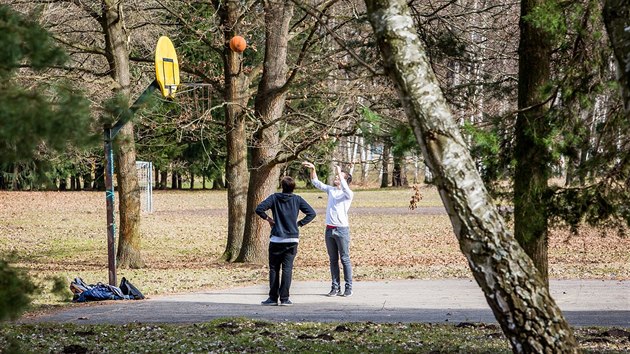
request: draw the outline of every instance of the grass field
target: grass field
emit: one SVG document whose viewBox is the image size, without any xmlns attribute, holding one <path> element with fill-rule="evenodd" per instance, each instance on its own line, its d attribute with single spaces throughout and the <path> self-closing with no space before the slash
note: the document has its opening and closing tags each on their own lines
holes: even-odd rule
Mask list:
<svg viewBox="0 0 630 354">
<path fill-rule="evenodd" d="M 496 325 L 464 329 L 441 325 L 353 324 L 281 324 L 282 334 L 276 334 L 277 325 L 249 320 L 233 320 L 186 326 L 167 325 L 145 326 L 132 324 L 125 326 L 123 339 L 129 347 L 126 352 L 159 351 L 160 345 L 178 344 L 172 352 L 249 352 L 315 352 L 459 352 L 464 353 L 509 352 L 509 347 Z M 35 312 L 67 305 L 72 294 L 54 295 L 50 291 L 54 277 L 67 284 L 75 277 L 82 277 L 87 283 L 108 282 L 104 192 L 0 192 L 0 254 L 10 255 L 14 265 L 24 268 L 46 290 L 35 298 Z M 266 264 L 230 264 L 218 261 L 225 247 L 227 228 L 227 197 L 224 191 L 155 191 L 154 196 L 154 213 L 141 215 L 143 258 L 148 266 L 139 270 L 118 269 L 118 278 L 127 277 L 147 295 L 152 295 L 234 287 L 267 282 Z M 418 210 L 410 211 L 408 207 L 412 189 L 357 190 L 351 211 L 352 256 L 356 281 L 386 279 L 470 278 L 470 274 L 446 215 L 428 211 L 442 206 L 435 188 L 423 188 Z M 553 230 L 549 241 L 551 278 L 630 279 L 630 239 L 609 230 L 586 229 L 576 236 L 562 230 Z M 18 326 L 0 326 L 0 352 L 9 352 L 16 346 L 27 352 L 70 352 L 88 348 L 87 352 L 116 352 L 120 330 L 118 326 L 22 325 Z M 323 233 L 324 214 L 320 213 L 314 222 L 301 230 L 301 242 L 294 273 L 294 280 L 327 280 L 329 276 Z M 575 329 L 583 349 L 593 352 L 621 353 L 628 349 L 628 339 L 601 339 L 605 329 Z M 326 197 L 321 191 L 298 191 L 315 209 L 325 209 Z M 210 336 L 214 339 L 211 343 L 201 340 Z"/>
<path fill-rule="evenodd" d="M 227 197 L 225 191 L 155 191 L 154 196 L 154 213 L 141 215 L 143 257 L 148 267 L 139 270 L 119 269 L 118 277 L 126 276 L 147 295 L 221 288 L 267 281 L 266 264 L 228 264 L 218 260 L 225 248 L 227 229 Z M 0 192 L 0 254 L 15 254 L 15 264 L 28 270 L 33 277 L 44 284 L 54 277 L 61 277 L 68 282 L 75 277 L 81 277 L 88 283 L 107 282 L 107 261 L 105 207 L 104 192 Z M 384 279 L 470 277 L 469 269 L 460 251 L 446 214 L 432 215 L 423 212 L 423 207 L 442 207 L 435 188 L 423 188 L 418 210 L 408 210 L 412 189 L 357 190 L 351 210 L 352 257 L 356 281 Z M 554 230 L 549 240 L 551 278 L 630 279 L 630 239 L 611 231 L 586 229 L 576 236 L 562 230 Z M 294 274 L 294 280 L 322 280 L 328 278 L 327 257 L 323 240 L 323 211 L 312 223 L 301 230 L 301 241 Z M 315 209 L 325 209 L 326 196 L 317 190 L 298 191 Z M 43 294 L 36 302 L 45 304 L 59 304 L 68 300 Z"/>
</svg>

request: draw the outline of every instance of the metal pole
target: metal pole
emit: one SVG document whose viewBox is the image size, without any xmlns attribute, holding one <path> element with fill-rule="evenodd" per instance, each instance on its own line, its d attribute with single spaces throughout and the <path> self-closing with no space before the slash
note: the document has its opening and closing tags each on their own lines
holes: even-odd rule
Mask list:
<svg viewBox="0 0 630 354">
<path fill-rule="evenodd" d="M 107 236 L 108 264 L 109 284 L 115 287 L 117 282 L 116 275 L 115 232 L 114 207 L 114 197 L 113 174 L 114 167 L 112 142 L 113 138 L 112 134 L 112 130 L 110 126 L 104 126 L 105 153 L 106 160 L 105 175 L 106 199 L 107 223 Z"/>
<path fill-rule="evenodd" d="M 106 162 L 105 174 L 106 196 L 107 222 L 108 269 L 109 279 L 109 285 L 116 286 L 117 281 L 116 272 L 116 257 L 114 207 L 114 198 L 113 175 L 114 168 L 113 151 L 113 140 L 120 130 L 128 121 L 131 117 L 131 115 L 126 118 L 118 121 L 113 126 L 109 125 L 104 125 L 104 139 L 105 143 L 104 147 Z M 132 115 L 147 101 L 153 91 L 160 86 L 155 79 L 142 93 L 130 108 Z"/>
<path fill-rule="evenodd" d="M 153 205 L 152 201 L 153 197 L 152 198 L 153 182 L 153 166 L 152 162 L 148 162 L 148 181 L 147 185 L 148 197 L 148 204 L 147 202 L 148 208 L 148 212 L 151 213 L 153 212 Z"/>
</svg>

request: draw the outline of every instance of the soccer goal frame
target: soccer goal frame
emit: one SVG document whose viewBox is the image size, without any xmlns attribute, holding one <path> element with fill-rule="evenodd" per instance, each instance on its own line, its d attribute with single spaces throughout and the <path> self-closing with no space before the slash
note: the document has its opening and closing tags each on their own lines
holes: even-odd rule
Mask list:
<svg viewBox="0 0 630 354">
<path fill-rule="evenodd" d="M 140 161 L 136 161 L 136 167 L 138 178 L 138 183 L 140 191 L 141 209 L 144 212 L 149 213 L 153 213 L 153 199 L 152 195 L 153 187 L 153 166 L 152 162 Z"/>
</svg>

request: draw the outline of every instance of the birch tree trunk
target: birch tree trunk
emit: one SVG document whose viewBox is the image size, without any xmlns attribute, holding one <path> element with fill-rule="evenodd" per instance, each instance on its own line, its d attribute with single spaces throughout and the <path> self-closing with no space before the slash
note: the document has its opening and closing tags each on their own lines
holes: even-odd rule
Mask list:
<svg viewBox="0 0 630 354">
<path fill-rule="evenodd" d="M 136 155 L 133 123 L 129 122 L 122 127 L 117 136 L 118 147 L 115 161 L 118 168 L 117 180 L 118 186 L 120 224 L 117 257 L 117 266 L 123 268 L 140 268 L 145 266 L 141 256 L 140 209 L 140 193 L 136 168 Z M 123 6 L 122 1 L 116 0 L 104 0 L 102 4 L 103 8 L 103 16 L 99 19 L 105 35 L 106 55 L 110 69 L 110 75 L 119 85 L 118 91 L 126 97 L 130 97 L 130 84 L 129 55 L 126 32 L 124 27 Z"/>
<path fill-rule="evenodd" d="M 249 85 L 249 79 L 242 69 L 241 55 L 232 51 L 227 45 L 224 50 L 224 70 L 225 86 L 224 99 L 227 104 L 224 106 L 227 150 L 226 169 L 228 208 L 228 234 L 226 248 L 222 256 L 222 260 L 233 261 L 238 257 L 243 241 L 247 202 L 247 194 L 249 179 L 247 161 L 247 143 L 245 125 L 246 107 L 250 96 L 247 92 Z M 221 19 L 225 43 L 237 34 L 240 27 L 238 23 L 240 3 L 234 0 L 230 0 L 225 3 L 215 0 L 214 5 L 218 12 Z"/>
<path fill-rule="evenodd" d="M 471 270 L 497 320 L 516 353 L 574 353 L 578 351 L 576 342 L 570 327 L 552 298 L 544 280 L 530 259 L 512 236 L 489 196 L 479 175 L 458 127 L 444 98 L 417 34 L 405 0 L 366 0 L 369 18 L 376 35 L 380 49 L 388 70 L 396 83 L 411 126 L 423 152 L 426 162 L 432 170 L 443 202 L 448 213 L 462 252 L 467 259 Z"/>
<path fill-rule="evenodd" d="M 360 154 L 361 174 L 360 185 L 364 186 L 367 185 L 370 163 L 369 159 L 370 157 L 370 145 L 366 142 L 364 138 L 361 138 Z"/>
<path fill-rule="evenodd" d="M 381 181 L 380 188 L 384 188 L 388 187 L 389 183 L 389 158 L 391 147 L 390 143 L 388 142 L 384 142 L 383 144 L 382 157 L 381 155 L 382 161 L 381 159 L 382 166 L 381 177 Z"/>
</svg>

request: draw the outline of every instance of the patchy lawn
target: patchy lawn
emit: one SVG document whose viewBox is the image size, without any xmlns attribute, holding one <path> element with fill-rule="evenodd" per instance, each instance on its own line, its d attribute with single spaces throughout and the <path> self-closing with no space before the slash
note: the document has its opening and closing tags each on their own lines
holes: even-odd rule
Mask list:
<svg viewBox="0 0 630 354">
<path fill-rule="evenodd" d="M 147 267 L 139 270 L 119 269 L 118 278 L 127 277 L 147 295 L 231 287 L 267 281 L 266 265 L 228 264 L 218 261 L 225 247 L 227 231 L 227 197 L 225 191 L 154 191 L 154 214 L 143 214 L 141 223 L 143 255 Z M 470 278 L 470 271 L 454 237 L 448 217 L 442 212 L 439 196 L 434 188 L 422 188 L 423 199 L 418 203 L 419 209 L 410 212 L 408 207 L 412 189 L 357 190 L 351 211 L 352 258 L 355 280 L 455 278 Z M 104 192 L 0 192 L 0 254 L 15 253 L 16 265 L 28 270 L 37 281 L 50 287 L 52 277 L 60 277 L 68 283 L 78 275 L 88 283 L 107 282 L 106 214 Z M 630 239 L 612 231 L 585 228 L 578 236 L 562 230 L 553 230 L 549 244 L 550 274 L 552 278 L 571 279 L 630 279 Z M 297 191 L 320 212 L 313 223 L 301 229 L 301 242 L 294 272 L 295 280 L 319 280 L 329 278 L 328 262 L 323 237 L 325 194 L 318 191 Z M 55 297 L 46 292 L 37 298 L 37 304 L 58 305 L 69 299 Z"/>
<path fill-rule="evenodd" d="M 157 353 L 161 352 L 188 353 L 357 353 L 511 353 L 509 344 L 498 326 L 494 325 L 462 323 L 458 326 L 427 324 L 332 323 L 277 323 L 239 319 L 220 319 L 203 324 L 181 325 L 132 323 L 120 326 L 112 325 L 95 325 L 51 324 L 0 326 L 0 349 L 5 348 L 7 353 Z M 585 353 L 627 353 L 630 333 L 622 330 L 590 328 L 577 328 L 574 333 Z"/>
<path fill-rule="evenodd" d="M 240 319 L 227 319 L 194 325 L 148 325 L 136 323 L 122 326 L 104 325 L 85 326 L 68 324 L 0 325 L 0 352 L 100 353 L 113 352 L 161 352 L 168 348 L 170 352 L 312 352 L 506 353 L 511 351 L 500 329 L 494 325 L 465 324 L 461 325 L 346 323 L 272 323 Z M 107 282 L 105 200 L 103 192 L 0 192 L 0 254 L 13 254 L 14 264 L 25 269 L 45 290 L 36 297 L 33 312 L 43 311 L 68 304 L 71 294 L 54 295 L 50 290 L 55 278 L 67 283 L 77 276 L 89 283 Z M 267 282 L 266 265 L 230 264 L 218 261 L 225 247 L 227 230 L 227 199 L 225 191 L 154 191 L 154 213 L 142 215 L 143 256 L 148 267 L 138 270 L 118 269 L 118 278 L 127 277 L 147 295 L 175 293 L 224 288 Z M 408 209 L 412 189 L 357 190 L 351 213 L 352 256 L 356 281 L 390 279 L 469 278 L 470 274 L 435 188 L 422 188 L 423 197 L 415 211 Z M 553 230 L 549 242 L 550 277 L 565 279 L 630 279 L 630 239 L 613 231 L 584 228 L 578 236 L 562 230 Z M 328 262 L 323 237 L 325 195 L 318 191 L 297 191 L 320 212 L 313 223 L 302 229 L 300 248 L 294 272 L 294 280 L 320 280 L 329 278 Z M 576 328 L 575 332 L 583 350 L 596 353 L 620 353 L 630 351 L 630 336 L 625 330 L 606 328 Z"/>
</svg>

